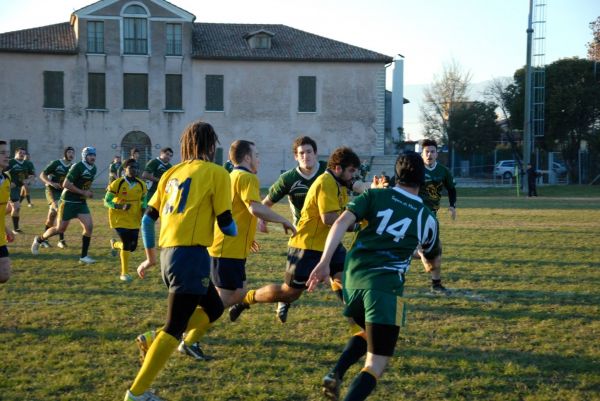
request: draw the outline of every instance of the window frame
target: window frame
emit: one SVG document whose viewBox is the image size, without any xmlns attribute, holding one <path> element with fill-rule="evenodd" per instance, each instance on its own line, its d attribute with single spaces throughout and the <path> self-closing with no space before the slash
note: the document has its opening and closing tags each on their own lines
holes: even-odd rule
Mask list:
<svg viewBox="0 0 600 401">
<path fill-rule="evenodd" d="M 181 23 L 167 23 L 165 28 L 166 38 L 166 47 L 165 52 L 166 56 L 183 56 L 183 27 Z"/>
<path fill-rule="evenodd" d="M 104 21 L 89 20 L 87 23 L 87 53 L 92 54 L 105 54 L 104 39 Z M 99 26 L 101 29 L 97 30 Z"/>
</svg>

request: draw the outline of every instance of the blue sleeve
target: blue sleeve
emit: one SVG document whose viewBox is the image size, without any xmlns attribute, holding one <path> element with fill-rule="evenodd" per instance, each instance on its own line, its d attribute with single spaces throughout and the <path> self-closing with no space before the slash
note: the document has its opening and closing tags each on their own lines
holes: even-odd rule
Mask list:
<svg viewBox="0 0 600 401">
<path fill-rule="evenodd" d="M 154 226 L 155 220 L 147 213 L 143 215 L 141 223 L 141 232 L 144 245 L 145 249 L 155 248 L 155 237 Z"/>
</svg>

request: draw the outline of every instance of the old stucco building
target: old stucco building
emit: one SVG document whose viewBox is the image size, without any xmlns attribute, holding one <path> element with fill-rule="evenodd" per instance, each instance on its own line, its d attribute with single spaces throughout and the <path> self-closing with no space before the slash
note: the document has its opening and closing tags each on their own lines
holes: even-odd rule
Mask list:
<svg viewBox="0 0 600 401">
<path fill-rule="evenodd" d="M 64 146 L 94 146 L 98 149 L 99 185 L 106 183 L 106 168 L 115 154 L 126 154 L 133 145 L 140 148 L 144 159 L 153 158 L 161 147 L 173 147 L 178 161 L 178 139 L 183 128 L 194 119 L 202 119 L 212 124 L 218 132 L 225 154 L 233 139 L 246 139 L 256 141 L 261 157 L 260 179 L 265 186 L 270 184 L 282 170 L 293 166 L 290 144 L 294 137 L 305 134 L 317 139 L 320 154 L 325 155 L 339 145 L 351 146 L 360 155 L 384 154 L 385 73 L 391 57 L 281 25 L 196 23 L 193 14 L 163 0 L 102 0 L 74 12 L 66 23 L 0 34 L 0 108 L 1 138 L 10 142 L 12 148 L 24 145 L 30 153 L 38 171 L 50 161 L 59 157 Z"/>
</svg>

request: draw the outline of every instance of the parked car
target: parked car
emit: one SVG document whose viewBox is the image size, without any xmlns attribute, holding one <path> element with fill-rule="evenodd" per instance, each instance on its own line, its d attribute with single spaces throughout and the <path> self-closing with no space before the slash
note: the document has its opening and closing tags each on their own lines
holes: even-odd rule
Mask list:
<svg viewBox="0 0 600 401">
<path fill-rule="evenodd" d="M 559 162 L 553 162 L 552 165 L 552 169 L 555 174 L 559 176 L 566 174 L 567 170 L 566 166 L 563 164 Z"/>
<path fill-rule="evenodd" d="M 505 179 L 509 179 L 513 178 L 515 170 L 516 160 L 500 160 L 495 166 L 494 171 L 494 175 L 499 177 L 500 176 Z"/>
</svg>

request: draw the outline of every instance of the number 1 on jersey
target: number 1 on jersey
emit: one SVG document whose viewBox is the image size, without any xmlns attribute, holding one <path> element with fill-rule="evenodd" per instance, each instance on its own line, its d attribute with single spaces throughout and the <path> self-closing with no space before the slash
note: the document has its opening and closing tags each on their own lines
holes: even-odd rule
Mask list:
<svg viewBox="0 0 600 401">
<path fill-rule="evenodd" d="M 393 213 L 393 209 L 387 209 L 377 213 L 377 217 L 383 217 L 376 231 L 377 234 L 381 235 L 385 232 L 393 236 L 394 243 L 399 241 L 399 240 L 404 238 L 404 236 L 410 225 L 412 221 L 410 218 L 405 218 L 399 221 L 389 224 Z"/>
<path fill-rule="evenodd" d="M 184 212 L 190 189 L 191 183 L 191 178 L 187 178 L 183 183 L 179 184 L 179 180 L 175 179 L 170 180 L 167 185 L 165 191 L 168 195 L 168 199 L 163 209 L 163 213 L 166 214 L 172 213 L 175 211 L 177 213 L 182 213 Z"/>
</svg>

